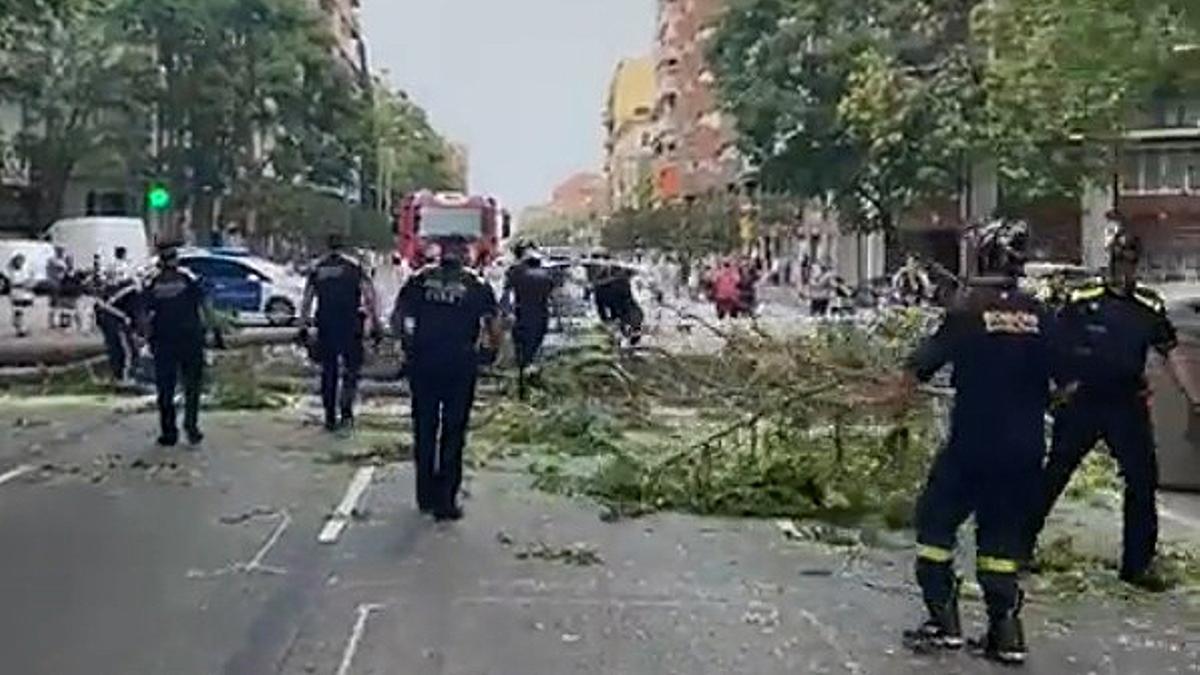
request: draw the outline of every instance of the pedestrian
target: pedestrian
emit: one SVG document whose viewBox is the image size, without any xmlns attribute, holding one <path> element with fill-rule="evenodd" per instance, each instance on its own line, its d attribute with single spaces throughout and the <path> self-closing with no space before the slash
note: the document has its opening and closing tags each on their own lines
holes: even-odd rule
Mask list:
<svg viewBox="0 0 1200 675">
<path fill-rule="evenodd" d="M 904 632 L 905 645 L 917 651 L 963 647 L 958 602 L 960 585 L 953 568 L 957 531 L 971 514 L 975 514 L 977 550 L 976 571 L 987 607 L 988 627 L 985 636 L 971 645 L 987 658 L 1011 664 L 1024 662 L 1027 651 L 1020 616 L 1023 599 L 1017 576 L 1023 553 L 1023 531 L 1029 505 L 1034 501 L 1044 448 L 1044 418 L 1054 364 L 1050 318 L 1037 300 L 1017 288 L 1028 233 L 1024 223 L 999 221 L 981 231 L 977 247 L 981 274 L 948 312 L 938 330 L 911 355 L 893 400 L 910 401 L 918 382 L 927 381 L 946 364 L 953 364 L 954 399 L 949 441 L 935 459 L 917 507 L 917 577 L 930 617 L 917 629 Z"/>
<path fill-rule="evenodd" d="M 740 289 L 742 282 L 742 274 L 732 260 L 726 260 L 720 269 L 716 270 L 712 277 L 711 291 L 717 317 L 720 321 L 726 318 L 736 318 L 739 313 Z"/>
<path fill-rule="evenodd" d="M 317 261 L 309 275 L 302 302 L 300 341 L 308 343 L 313 314 L 314 300 L 316 305 L 316 355 L 321 365 L 321 395 L 324 411 L 324 427 L 329 431 L 353 427 L 354 407 L 359 376 L 364 358 L 364 336 L 368 334 L 377 342 L 381 335 L 378 310 L 373 283 L 358 261 L 343 252 L 344 242 L 341 234 L 333 233 L 328 238 L 328 253 Z"/>
<path fill-rule="evenodd" d="M 1079 384 L 1073 395 L 1055 415 L 1051 449 L 1045 470 L 1045 486 L 1028 531 L 1030 550 L 1049 513 L 1079 465 L 1098 440 L 1103 439 L 1119 465 L 1124 482 L 1124 525 L 1120 580 L 1153 591 L 1166 590 L 1166 580 L 1154 564 L 1158 535 L 1156 504 L 1158 470 L 1150 415 L 1148 384 L 1144 371 L 1150 349 L 1161 355 L 1193 404 L 1197 401 L 1176 351 L 1176 332 L 1165 311 L 1165 303 L 1155 291 L 1137 283 L 1137 268 L 1141 250 L 1140 241 L 1122 230 L 1110 239 L 1108 277 L 1102 282 L 1076 289 L 1061 312 L 1059 322 L 1073 377 Z"/>
<path fill-rule="evenodd" d="M 204 440 L 199 425 L 199 409 L 204 363 L 205 335 L 210 328 L 213 332 L 214 347 L 224 349 L 223 337 L 217 327 L 200 279 L 190 271 L 179 265 L 178 254 L 179 243 L 163 242 L 158 245 L 158 269 L 147 285 L 143 303 L 142 329 L 153 354 L 160 427 L 159 446 L 170 447 L 178 443 L 177 417 L 175 403 L 176 385 L 181 378 L 184 395 L 184 428 L 189 444 L 197 445 Z"/>
<path fill-rule="evenodd" d="M 522 245 L 516 250 L 521 261 L 509 269 L 505 276 L 503 306 L 512 306 L 513 316 L 512 335 L 518 370 L 518 394 L 521 399 L 525 398 L 525 373 L 536 359 L 549 328 L 550 310 L 550 301 L 556 287 L 555 279 L 545 267 L 536 246 Z"/>
<path fill-rule="evenodd" d="M 33 307 L 35 298 L 34 289 L 34 280 L 32 272 L 23 253 L 16 253 L 10 258 L 7 268 L 10 289 L 11 319 L 16 337 L 21 338 L 28 336 L 28 331 L 25 320 L 25 315 Z"/>
<path fill-rule="evenodd" d="M 65 258 L 65 248 L 55 245 L 53 255 L 45 262 L 45 273 L 49 294 L 49 310 L 47 315 L 48 327 L 53 331 L 62 327 L 63 323 L 60 316 L 61 295 L 63 291 L 64 282 L 68 272 L 67 262 Z"/>
<path fill-rule="evenodd" d="M 103 336 L 111 372 L 115 382 L 123 382 L 132 376 L 132 366 L 137 354 L 137 347 L 135 337 L 135 321 L 141 312 L 141 289 L 134 279 L 130 278 L 104 286 L 94 306 L 95 322 Z"/>
<path fill-rule="evenodd" d="M 835 291 L 836 279 L 829 261 L 823 261 L 813 266 L 809 287 L 810 309 L 811 316 L 818 317 L 824 317 L 829 313 Z"/>
<path fill-rule="evenodd" d="M 441 520 L 457 520 L 463 515 L 457 499 L 462 479 L 462 459 L 479 366 L 494 362 L 502 335 L 495 294 L 491 286 L 465 265 L 469 245 L 463 237 L 443 239 L 440 264 L 424 268 L 413 276 L 399 293 L 390 321 L 395 334 L 400 335 L 408 363 L 407 368 L 412 398 L 418 510 Z"/>
</svg>

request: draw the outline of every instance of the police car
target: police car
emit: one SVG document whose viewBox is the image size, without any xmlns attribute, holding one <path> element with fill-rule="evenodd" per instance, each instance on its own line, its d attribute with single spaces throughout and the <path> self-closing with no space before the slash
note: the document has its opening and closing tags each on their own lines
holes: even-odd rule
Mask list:
<svg viewBox="0 0 1200 675">
<path fill-rule="evenodd" d="M 296 322 L 304 291 L 304 279 L 292 273 L 284 267 L 241 250 L 219 249 L 192 249 L 180 253 L 180 264 L 200 277 L 216 310 L 231 313 L 237 323 L 248 325 L 288 326 Z"/>
</svg>

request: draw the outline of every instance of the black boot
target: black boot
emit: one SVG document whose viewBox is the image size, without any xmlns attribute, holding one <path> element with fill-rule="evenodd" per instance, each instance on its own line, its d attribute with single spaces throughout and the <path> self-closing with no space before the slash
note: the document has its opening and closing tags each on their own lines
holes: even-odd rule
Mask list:
<svg viewBox="0 0 1200 675">
<path fill-rule="evenodd" d="M 185 430 L 189 445 L 195 446 L 201 444 L 205 437 L 198 427 L 192 427 Z"/>
<path fill-rule="evenodd" d="M 927 603 L 929 618 L 917 628 L 905 631 L 903 635 L 904 644 L 911 650 L 920 653 L 942 650 L 959 650 L 964 644 L 958 602 L 957 584 L 950 600 L 943 604 Z"/>
<path fill-rule="evenodd" d="M 1023 599 L 1023 594 L 1014 609 L 996 618 L 990 617 L 987 633 L 981 638 L 971 642 L 972 650 L 988 659 L 1007 665 L 1017 665 L 1024 664 L 1028 654 L 1020 612 Z"/>
</svg>

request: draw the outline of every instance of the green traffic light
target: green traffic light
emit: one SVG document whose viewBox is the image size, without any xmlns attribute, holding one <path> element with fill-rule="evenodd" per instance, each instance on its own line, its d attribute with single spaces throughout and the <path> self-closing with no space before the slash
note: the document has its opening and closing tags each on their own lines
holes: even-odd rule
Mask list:
<svg viewBox="0 0 1200 675">
<path fill-rule="evenodd" d="M 171 195 L 167 188 L 160 186 L 152 186 L 147 194 L 147 201 L 148 207 L 152 210 L 159 211 L 168 209 L 171 204 Z"/>
</svg>

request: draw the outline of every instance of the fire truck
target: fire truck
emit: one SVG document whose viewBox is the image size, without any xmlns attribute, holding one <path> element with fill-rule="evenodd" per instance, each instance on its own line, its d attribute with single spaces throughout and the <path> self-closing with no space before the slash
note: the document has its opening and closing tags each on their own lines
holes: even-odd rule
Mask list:
<svg viewBox="0 0 1200 675">
<path fill-rule="evenodd" d="M 450 192 L 421 191 L 405 197 L 395 211 L 395 228 L 397 236 L 397 254 L 415 268 L 425 264 L 429 247 L 444 238 L 457 236 L 467 239 L 470 245 L 470 264 L 481 269 L 494 262 L 499 255 L 502 241 L 509 236 L 511 228 L 511 215 L 492 197 L 472 196 Z"/>
</svg>

